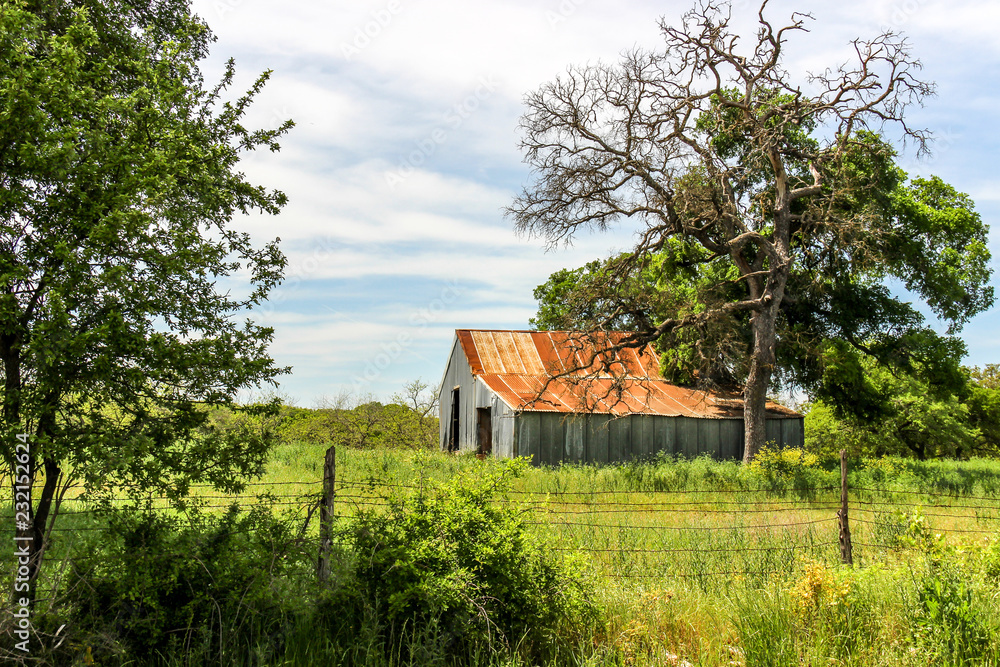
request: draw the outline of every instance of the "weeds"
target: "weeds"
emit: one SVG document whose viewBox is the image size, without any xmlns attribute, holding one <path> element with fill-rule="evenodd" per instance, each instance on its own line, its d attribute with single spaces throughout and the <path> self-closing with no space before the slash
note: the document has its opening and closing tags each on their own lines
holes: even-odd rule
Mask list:
<svg viewBox="0 0 1000 667">
<path fill-rule="evenodd" d="M 37 627 L 49 647 L 32 655 L 42 665 L 235 665 L 248 667 L 454 665 L 522 666 L 687 665 L 727 666 L 777 665 L 998 666 L 1000 637 L 1000 543 L 994 510 L 1000 467 L 994 462 L 917 462 L 894 458 L 852 462 L 850 481 L 858 568 L 840 566 L 834 513 L 839 501 L 839 474 L 834 461 L 796 451 L 768 452 L 754 465 L 667 457 L 615 466 L 512 467 L 502 462 L 422 452 L 338 451 L 338 538 L 327 587 L 314 581 L 316 519 L 302 535 L 302 515 L 279 516 L 260 503 L 213 515 L 206 509 L 195 522 L 124 514 L 112 524 L 92 514 L 68 515 L 66 526 L 83 529 L 75 542 L 56 541 L 50 555 L 68 561 L 60 578 L 54 568 L 46 585 L 55 595 L 37 609 Z M 323 448 L 300 443 L 276 453 L 270 478 L 296 499 L 317 491 Z M 10 586 L 10 564 L 0 560 L 2 584 Z"/>
</svg>

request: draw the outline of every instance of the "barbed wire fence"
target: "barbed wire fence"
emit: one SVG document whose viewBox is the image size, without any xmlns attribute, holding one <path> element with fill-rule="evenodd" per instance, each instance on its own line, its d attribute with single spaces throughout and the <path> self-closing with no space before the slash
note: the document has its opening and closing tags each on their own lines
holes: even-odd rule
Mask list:
<svg viewBox="0 0 1000 667">
<path fill-rule="evenodd" d="M 846 460 L 842 460 L 842 486 L 783 488 L 779 499 L 774 488 L 731 490 L 707 489 L 654 490 L 632 489 L 591 489 L 583 491 L 511 490 L 497 499 L 515 504 L 523 514 L 523 522 L 552 552 L 584 554 L 598 575 L 618 579 L 653 580 L 755 577 L 763 580 L 775 575 L 789 575 L 801 567 L 801 556 L 826 561 L 871 562 L 904 548 L 916 522 L 927 532 L 965 539 L 1000 537 L 1000 497 L 985 495 L 979 496 L 848 486 Z M 323 478 L 310 482 L 249 482 L 241 495 L 219 494 L 209 485 L 192 485 L 197 508 L 214 512 L 235 506 L 285 511 L 287 519 L 299 522 L 296 547 L 314 552 L 320 580 L 330 577 L 329 556 L 333 538 L 332 526 L 362 512 L 383 512 L 408 494 L 426 492 L 427 485 L 371 477 L 351 479 L 351 470 L 337 472 L 333 447 L 325 457 Z M 108 531 L 108 504 L 99 507 L 91 498 L 65 498 L 52 534 L 54 544 L 44 560 L 58 566 L 38 592 L 54 596 L 67 567 L 97 567 L 101 555 L 76 551 L 87 535 Z M 12 533 L 15 522 L 11 503 L 0 509 L 4 533 Z M 155 511 L 173 512 L 167 498 L 156 498 L 151 506 Z M 12 566 L 10 558 L 0 561 L 0 573 Z M 114 498 L 109 505 L 129 503 L 128 498 Z M 851 525 L 858 525 L 857 540 L 852 540 Z"/>
</svg>

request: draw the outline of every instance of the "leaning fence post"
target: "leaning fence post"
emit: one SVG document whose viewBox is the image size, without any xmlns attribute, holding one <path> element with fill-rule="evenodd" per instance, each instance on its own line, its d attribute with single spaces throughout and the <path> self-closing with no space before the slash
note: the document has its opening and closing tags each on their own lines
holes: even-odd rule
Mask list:
<svg viewBox="0 0 1000 667">
<path fill-rule="evenodd" d="M 844 564 L 853 565 L 853 559 L 848 510 L 848 490 L 847 475 L 846 450 L 840 450 L 840 456 L 841 478 L 841 507 L 838 514 L 840 533 L 841 558 Z"/>
<path fill-rule="evenodd" d="M 334 508 L 336 473 L 335 446 L 331 445 L 325 453 L 323 483 L 323 491 L 320 508 L 320 541 L 317 574 L 320 582 L 327 582 L 330 572 L 330 565 L 329 561 L 332 544 L 331 530 L 334 516 Z"/>
</svg>

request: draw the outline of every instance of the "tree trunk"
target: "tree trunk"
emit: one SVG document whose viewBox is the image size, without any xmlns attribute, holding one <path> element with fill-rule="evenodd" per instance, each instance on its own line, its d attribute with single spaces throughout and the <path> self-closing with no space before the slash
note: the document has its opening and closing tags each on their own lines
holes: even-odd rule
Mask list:
<svg viewBox="0 0 1000 667">
<path fill-rule="evenodd" d="M 16 601 L 25 597 L 32 608 L 37 598 L 37 583 L 41 570 L 42 561 L 46 547 L 45 540 L 45 531 L 57 489 L 60 470 L 57 462 L 46 457 L 43 462 L 44 472 L 44 482 L 36 508 L 32 495 L 27 496 L 28 512 L 28 522 L 17 521 L 15 539 L 16 547 L 19 558 L 19 567 L 12 592 L 12 599 Z M 37 466 L 35 456 L 31 455 L 29 466 L 31 473 L 29 479 L 34 477 Z"/>
<path fill-rule="evenodd" d="M 752 314 L 751 321 L 754 343 L 750 367 L 744 390 L 744 412 L 745 446 L 743 461 L 747 463 L 752 461 L 767 441 L 766 418 L 766 407 L 767 393 L 775 363 L 777 305 L 772 306 Z"/>
<path fill-rule="evenodd" d="M 40 418 L 34 439 L 27 440 L 27 474 L 18 475 L 17 461 L 11 458 L 12 497 L 15 503 L 24 503 L 26 511 L 15 517 L 15 546 L 18 566 L 11 591 L 12 600 L 16 605 L 25 598 L 32 609 L 37 598 L 37 584 L 46 547 L 45 532 L 56 494 L 61 470 L 56 460 L 43 456 L 44 482 L 39 496 L 35 495 L 33 486 L 38 470 L 38 454 L 35 449 L 42 436 L 50 436 L 54 429 L 55 417 L 53 412 Z M 0 354 L 3 358 L 4 373 L 3 421 L 8 433 L 21 433 L 24 428 L 21 418 L 21 364 L 20 351 L 23 340 L 17 335 L 0 336 Z"/>
</svg>

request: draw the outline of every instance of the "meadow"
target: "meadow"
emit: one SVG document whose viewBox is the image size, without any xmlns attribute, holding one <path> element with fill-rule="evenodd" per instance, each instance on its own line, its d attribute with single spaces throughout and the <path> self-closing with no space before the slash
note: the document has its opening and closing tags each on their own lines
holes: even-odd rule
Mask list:
<svg viewBox="0 0 1000 667">
<path fill-rule="evenodd" d="M 187 512 L 131 510 L 114 525 L 90 503 L 68 498 L 54 536 L 46 582 L 50 594 L 38 618 L 46 633 L 68 624 L 73 639 L 39 658 L 58 664 L 423 665 L 427 664 L 718 665 L 1000 665 L 1000 462 L 988 460 L 922 462 L 894 457 L 848 462 L 854 565 L 842 565 L 836 512 L 840 505 L 840 464 L 802 451 L 767 452 L 754 464 L 663 458 L 619 465 L 542 468 L 422 451 L 338 449 L 332 579 L 325 587 L 314 581 L 320 521 L 314 508 L 322 487 L 323 446 L 290 442 L 275 450 L 267 476 L 235 499 L 208 489 L 193 489 L 203 506 Z M 553 608 L 529 610 L 546 624 L 541 635 L 521 626 L 517 637 L 486 624 L 487 640 L 475 639 L 475 623 L 458 633 L 447 611 L 424 614 L 429 600 L 493 600 L 539 583 L 534 596 Z M 365 576 L 360 556 L 379 529 L 396 541 L 389 568 Z M 398 562 L 421 571 L 399 585 L 408 598 L 389 603 Z M 469 571 L 490 573 L 489 595 L 465 595 L 461 590 L 481 585 Z M 171 605 L 188 610 L 170 621 L 179 628 L 160 627 Z M 152 641 L 157 650 L 145 653 L 133 647 Z M 523 544 L 524 552 L 505 552 L 507 544 Z M 115 606 L 122 595 L 134 597 L 128 606 Z M 97 602 L 119 610 L 109 618 Z M 8 587 L 10 563 L 0 561 Z M 150 578 L 149 590 L 133 595 Z"/>
</svg>

